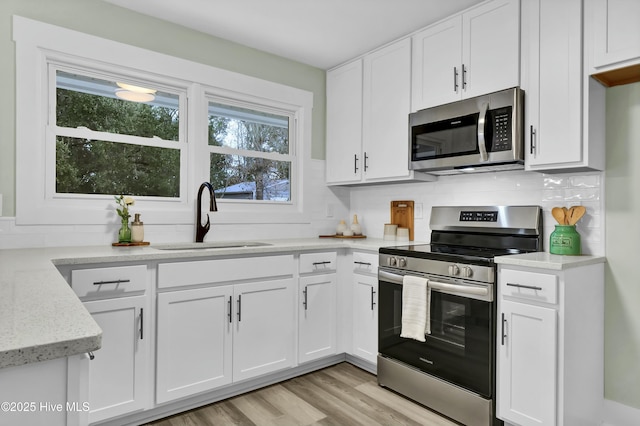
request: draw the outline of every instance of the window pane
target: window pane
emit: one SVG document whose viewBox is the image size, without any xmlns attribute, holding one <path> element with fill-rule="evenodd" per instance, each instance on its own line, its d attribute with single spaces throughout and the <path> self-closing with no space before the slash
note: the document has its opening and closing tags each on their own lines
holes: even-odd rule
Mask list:
<svg viewBox="0 0 640 426">
<path fill-rule="evenodd" d="M 179 99 L 178 95 L 140 87 L 123 85 L 119 83 L 57 71 L 56 76 L 57 85 L 56 100 L 56 124 L 61 127 L 73 128 L 84 127 L 97 131 L 145 137 L 156 136 L 165 140 L 179 141 Z M 134 101 L 125 99 L 139 99 Z"/>
<path fill-rule="evenodd" d="M 219 154 L 212 153 L 210 159 L 210 180 L 215 189 L 217 198 L 281 201 L 290 201 L 290 177 L 291 163 L 284 161 L 276 161 L 260 158 Z"/>
<path fill-rule="evenodd" d="M 236 149 L 243 149 L 264 152 L 274 152 L 284 154 L 289 154 L 289 117 L 242 108 L 230 106 L 209 102 L 209 145 L 220 146 L 225 146 Z"/>
<path fill-rule="evenodd" d="M 180 150 L 120 143 L 64 137 L 58 136 L 56 144 L 56 193 L 92 194 L 125 194 L 139 196 L 180 197 Z"/>
</svg>

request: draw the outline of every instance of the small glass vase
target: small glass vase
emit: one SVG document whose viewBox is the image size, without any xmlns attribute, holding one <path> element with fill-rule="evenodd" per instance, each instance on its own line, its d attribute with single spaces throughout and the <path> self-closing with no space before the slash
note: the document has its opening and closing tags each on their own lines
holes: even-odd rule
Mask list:
<svg viewBox="0 0 640 426">
<path fill-rule="evenodd" d="M 130 243 L 131 241 L 131 228 L 130 230 L 128 219 L 123 219 L 121 223 L 121 228 L 119 229 L 118 236 L 118 242 L 121 243 Z"/>
<path fill-rule="evenodd" d="M 568 255 L 581 255 L 581 236 L 577 231 L 575 225 L 555 225 L 555 230 L 551 233 L 549 250 L 551 254 Z"/>
</svg>

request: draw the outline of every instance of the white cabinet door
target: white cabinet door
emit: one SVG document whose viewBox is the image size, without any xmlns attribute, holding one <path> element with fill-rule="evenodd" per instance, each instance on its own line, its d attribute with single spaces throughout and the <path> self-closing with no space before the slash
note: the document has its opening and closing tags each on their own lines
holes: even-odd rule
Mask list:
<svg viewBox="0 0 640 426">
<path fill-rule="evenodd" d="M 412 111 L 417 111 L 422 109 L 455 101 L 461 98 L 462 68 L 461 50 L 462 42 L 462 18 L 457 16 L 427 28 L 413 36 L 412 93 Z"/>
<path fill-rule="evenodd" d="M 236 317 L 234 328 L 233 357 L 233 382 L 247 379 L 293 366 L 295 353 L 294 349 L 296 328 L 295 303 L 295 282 L 293 278 L 234 285 L 235 300 L 234 313 Z"/>
<path fill-rule="evenodd" d="M 448 103 L 464 98 L 473 97 L 520 85 L 519 68 L 520 12 L 518 0 L 495 0 L 472 9 L 462 14 L 433 25 L 413 36 L 412 103 L 413 111 Z"/>
<path fill-rule="evenodd" d="M 298 358 L 301 363 L 336 354 L 337 334 L 336 289 L 336 274 L 323 274 L 318 276 L 300 277 L 299 319 Z"/>
<path fill-rule="evenodd" d="M 411 81 L 411 38 L 406 38 L 364 57 L 363 114 L 363 161 L 364 175 L 367 181 L 409 177 L 410 173 L 408 166 L 408 115 L 410 111 Z"/>
<path fill-rule="evenodd" d="M 586 101 L 584 96 L 582 74 L 582 0 L 569 0 L 558 2 L 551 0 L 532 0 L 523 3 L 523 87 L 526 93 L 525 100 L 526 107 L 525 142 L 525 169 L 538 171 L 590 167 L 597 167 L 598 155 L 589 153 L 589 135 L 585 135 L 583 128 L 584 105 Z"/>
<path fill-rule="evenodd" d="M 144 311 L 145 303 L 145 296 L 128 297 L 91 301 L 83 303 L 103 332 L 102 348 L 94 353 L 95 357 L 89 364 L 89 419 L 91 423 L 139 410 L 144 408 L 148 389 L 145 366 L 150 355 L 148 345 L 149 315 Z"/>
<path fill-rule="evenodd" d="M 233 286 L 218 286 L 196 289 L 159 293 L 157 297 L 157 337 L 156 402 L 161 403 L 225 385 L 232 382 L 232 311 Z"/>
<path fill-rule="evenodd" d="M 501 300 L 502 324 L 498 326 L 498 332 L 502 331 L 504 337 L 498 335 L 498 358 L 499 372 L 497 414 L 503 420 L 522 426 L 551 426 L 556 424 L 557 324 L 557 313 L 555 309 L 515 302 L 507 300 Z"/>
<path fill-rule="evenodd" d="M 344 183 L 357 182 L 361 180 L 364 161 L 361 154 L 362 140 L 362 60 L 357 60 L 327 72 L 326 91 L 327 103 L 326 108 L 327 120 L 326 137 L 326 183 Z"/>
<path fill-rule="evenodd" d="M 463 14 L 462 60 L 464 68 L 462 78 L 462 97 L 466 98 L 478 96 L 519 85 L 520 37 L 520 9 L 518 0 L 496 0 L 473 9 Z"/>
<path fill-rule="evenodd" d="M 352 354 L 375 364 L 377 363 L 378 345 L 378 282 L 377 277 L 357 274 L 354 274 L 352 286 L 353 294 L 353 330 L 352 339 L 353 346 Z"/>
<path fill-rule="evenodd" d="M 593 18 L 594 32 L 593 41 L 594 45 L 593 66 L 597 68 L 612 65 L 616 68 L 640 62 L 640 2 L 636 0 L 593 0 Z"/>
</svg>

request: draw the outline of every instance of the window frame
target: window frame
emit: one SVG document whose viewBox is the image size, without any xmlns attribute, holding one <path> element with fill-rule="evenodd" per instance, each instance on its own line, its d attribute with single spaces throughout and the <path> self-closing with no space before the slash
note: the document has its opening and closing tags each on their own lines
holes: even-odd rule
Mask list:
<svg viewBox="0 0 640 426">
<path fill-rule="evenodd" d="M 186 93 L 186 115 L 180 119 L 186 124 L 186 146 L 181 157 L 181 176 L 186 182 L 185 194 L 181 186 L 181 200 L 137 200 L 135 210 L 142 213 L 146 224 L 194 225 L 195 201 L 199 184 L 209 180 L 208 125 L 207 96 L 212 95 L 248 103 L 271 105 L 290 112 L 294 118 L 290 131 L 295 137 L 296 162 L 292 164 L 292 181 L 295 172 L 295 184 L 291 185 L 291 203 L 250 203 L 221 199 L 218 210 L 211 219 L 215 223 L 310 223 L 310 216 L 303 208 L 305 153 L 310 152 L 313 93 L 300 89 L 90 35 L 14 15 L 13 36 L 16 46 L 16 224 L 113 224 L 119 222 L 112 197 L 88 196 L 51 198 L 47 196 L 47 177 L 56 176 L 46 158 L 52 154 L 46 142 L 51 136 L 47 127 L 50 114 L 48 99 L 52 90 L 48 65 L 51 60 L 108 75 L 125 76 L 132 84 L 150 82 L 161 87 L 184 89 Z M 53 150 L 55 167 L 55 143 Z"/>
<path fill-rule="evenodd" d="M 288 117 L 289 121 L 288 128 L 289 137 L 288 154 L 271 153 L 249 150 L 244 150 L 223 146 L 217 146 L 207 145 L 209 160 L 212 153 L 226 155 L 238 155 L 247 157 L 262 158 L 278 161 L 288 161 L 290 164 L 290 201 L 228 199 L 220 198 L 218 201 L 222 203 L 230 203 L 238 205 L 247 204 L 254 206 L 259 204 L 270 205 L 295 205 L 299 194 L 296 191 L 299 175 L 297 156 L 298 147 L 296 130 L 298 112 L 294 111 L 288 106 L 277 102 L 262 100 L 258 103 L 254 100 L 250 101 L 246 100 L 242 101 L 236 98 L 234 99 L 223 97 L 217 94 L 215 89 L 209 88 L 205 93 L 207 116 L 210 102 L 281 115 Z M 206 163 L 210 166 L 210 160 Z"/>
</svg>

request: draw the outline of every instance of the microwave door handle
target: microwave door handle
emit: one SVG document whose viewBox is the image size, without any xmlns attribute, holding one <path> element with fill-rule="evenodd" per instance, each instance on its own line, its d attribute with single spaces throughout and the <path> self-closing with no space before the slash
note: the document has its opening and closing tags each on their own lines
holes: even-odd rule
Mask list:
<svg viewBox="0 0 640 426">
<path fill-rule="evenodd" d="M 485 126 L 487 112 L 489 104 L 485 102 L 481 105 L 478 123 L 477 133 L 478 141 L 480 156 L 480 161 L 484 162 L 488 161 L 488 157 L 486 145 L 485 134 L 484 130 Z"/>
</svg>

